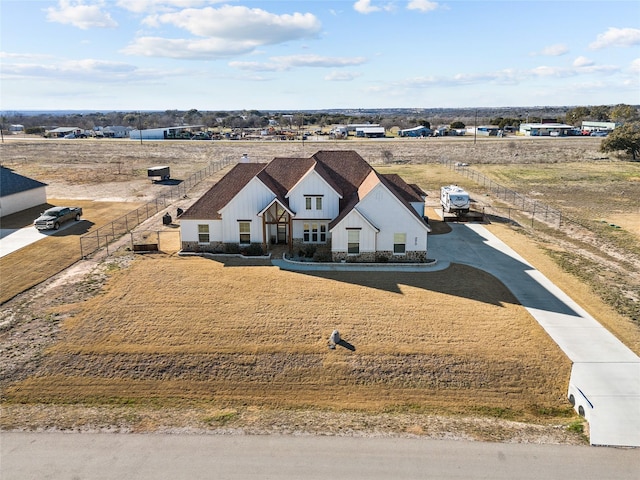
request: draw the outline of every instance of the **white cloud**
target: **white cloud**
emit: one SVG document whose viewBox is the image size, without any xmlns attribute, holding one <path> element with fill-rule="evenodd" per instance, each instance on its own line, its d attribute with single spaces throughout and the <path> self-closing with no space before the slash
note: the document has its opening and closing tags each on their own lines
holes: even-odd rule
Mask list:
<svg viewBox="0 0 640 480">
<path fill-rule="evenodd" d="M 560 56 L 568 53 L 569 49 L 566 45 L 562 44 L 555 44 L 553 45 L 547 46 L 539 52 L 532 52 L 531 55 L 534 56 Z"/>
<path fill-rule="evenodd" d="M 575 59 L 572 65 L 577 68 L 586 67 L 594 65 L 594 61 L 591 60 L 586 57 L 582 56 L 580 56 Z"/>
<path fill-rule="evenodd" d="M 224 58 L 235 55 L 239 55 L 248 53 L 254 50 L 258 45 L 254 42 L 244 42 L 222 39 L 213 38 L 203 39 L 170 39 L 158 37 L 141 37 L 134 40 L 134 42 L 123 49 L 122 53 L 130 55 L 137 55 L 151 57 L 161 57 L 179 59 L 197 59 L 204 60 L 209 59 Z"/>
<path fill-rule="evenodd" d="M 162 72 L 142 70 L 134 65 L 118 62 L 105 61 L 93 59 L 84 59 L 80 60 L 65 60 L 50 64 L 42 62 L 36 63 L 4 63 L 2 73 L 5 78 L 42 78 L 48 81 L 55 80 L 71 80 L 75 82 L 87 81 L 105 83 L 127 83 L 139 80 L 150 80 L 171 74 L 167 72 Z"/>
<path fill-rule="evenodd" d="M 261 46 L 277 44 L 296 40 L 314 38 L 320 33 L 321 23 L 314 15 L 300 13 L 277 15 L 258 9 L 250 9 L 246 7 L 225 5 L 219 8 L 188 9 L 168 14 L 163 14 L 147 17 L 148 25 L 170 24 L 183 29 L 200 38 L 172 39 L 149 36 L 137 38 L 123 50 L 124 54 L 189 59 L 213 59 L 248 53 Z"/>
<path fill-rule="evenodd" d="M 291 56 L 272 57 L 269 62 L 242 62 L 238 61 L 230 62 L 229 65 L 238 69 L 254 71 L 286 71 L 295 68 L 306 67 L 337 68 L 351 66 L 360 65 L 366 62 L 365 57 L 326 57 L 315 55 L 293 55 Z"/>
<path fill-rule="evenodd" d="M 302 38 L 312 38 L 319 34 L 321 27 L 319 20 L 312 14 L 295 13 L 279 15 L 273 14 L 261 9 L 252 9 L 242 6 L 232 6 L 226 5 L 219 8 L 189 9 L 174 13 L 159 15 L 158 22 L 170 24 L 186 30 L 195 35 L 203 37 L 213 37 L 240 40 L 250 39 L 260 44 L 274 44 Z"/>
<path fill-rule="evenodd" d="M 89 5 L 85 5 L 82 0 L 59 0 L 58 7 L 50 7 L 46 9 L 48 21 L 65 24 L 69 24 L 81 29 L 86 30 L 92 28 L 115 28 L 118 24 L 112 18 L 110 14 L 102 10 L 103 3 Z"/>
<path fill-rule="evenodd" d="M 640 44 L 640 29 L 628 28 L 620 28 L 610 27 L 606 32 L 598 35 L 596 40 L 588 46 L 591 49 L 599 49 L 609 47 L 629 47 Z"/>
<path fill-rule="evenodd" d="M 381 10 L 380 6 L 379 8 L 371 5 L 371 0 L 357 0 L 354 4 L 353 9 L 360 13 L 365 14 L 376 12 Z"/>
<path fill-rule="evenodd" d="M 198 7 L 209 4 L 223 3 L 227 0 L 117 0 L 117 6 L 135 13 L 151 13 L 173 11 L 177 9 L 192 8 Z"/>
<path fill-rule="evenodd" d="M 439 8 L 439 3 L 428 0 L 410 0 L 407 6 L 407 9 L 412 10 L 416 10 L 422 12 L 429 12 L 435 10 Z"/>
<path fill-rule="evenodd" d="M 640 58 L 633 60 L 630 65 L 630 70 L 633 72 L 640 72 Z"/>
<path fill-rule="evenodd" d="M 324 77 L 324 80 L 329 81 L 350 81 L 362 75 L 360 73 L 354 72 L 333 71 Z"/>
</svg>

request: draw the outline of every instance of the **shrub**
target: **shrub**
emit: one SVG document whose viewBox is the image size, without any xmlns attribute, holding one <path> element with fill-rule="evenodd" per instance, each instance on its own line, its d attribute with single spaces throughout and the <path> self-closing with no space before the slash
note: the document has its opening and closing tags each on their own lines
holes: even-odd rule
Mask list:
<svg viewBox="0 0 640 480">
<path fill-rule="evenodd" d="M 240 253 L 240 248 L 238 244 L 230 243 L 224 245 L 224 252 L 228 254 L 236 254 Z"/>
<path fill-rule="evenodd" d="M 249 256 L 262 256 L 264 253 L 261 244 L 256 243 L 252 243 L 247 247 L 243 250 L 243 254 Z"/>
</svg>

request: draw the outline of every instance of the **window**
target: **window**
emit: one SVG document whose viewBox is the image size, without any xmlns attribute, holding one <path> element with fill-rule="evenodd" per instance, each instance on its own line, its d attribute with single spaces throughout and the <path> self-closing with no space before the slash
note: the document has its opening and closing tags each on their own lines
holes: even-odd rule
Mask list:
<svg viewBox="0 0 640 480">
<path fill-rule="evenodd" d="M 306 196 L 305 199 L 305 209 L 308 210 L 312 210 L 313 201 L 315 198 L 315 210 L 322 210 L 323 199 L 322 196 Z"/>
<path fill-rule="evenodd" d="M 360 230 L 348 230 L 348 254 L 359 254 L 359 244 Z"/>
<path fill-rule="evenodd" d="M 303 226 L 303 241 L 306 243 L 326 243 L 327 239 L 327 224 L 321 223 L 316 223 L 312 224 L 304 223 Z"/>
<path fill-rule="evenodd" d="M 199 224 L 198 227 L 198 242 L 201 243 L 208 243 L 210 242 L 209 231 L 209 225 L 207 224 Z"/>
<path fill-rule="evenodd" d="M 405 254 L 406 250 L 406 233 L 394 233 L 394 242 L 393 253 L 396 254 Z"/>
<path fill-rule="evenodd" d="M 239 243 L 242 244 L 250 244 L 251 239 L 250 234 L 250 222 L 239 222 Z"/>
</svg>

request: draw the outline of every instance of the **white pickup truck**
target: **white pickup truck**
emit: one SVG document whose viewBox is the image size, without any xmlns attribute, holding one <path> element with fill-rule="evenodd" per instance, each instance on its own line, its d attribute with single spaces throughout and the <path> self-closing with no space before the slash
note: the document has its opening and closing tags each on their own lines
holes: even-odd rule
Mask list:
<svg viewBox="0 0 640 480">
<path fill-rule="evenodd" d="M 62 223 L 74 219 L 78 222 L 82 215 L 82 208 L 78 207 L 52 207 L 41 214 L 34 222 L 35 229 L 44 230 L 53 229 L 58 230 Z"/>
</svg>

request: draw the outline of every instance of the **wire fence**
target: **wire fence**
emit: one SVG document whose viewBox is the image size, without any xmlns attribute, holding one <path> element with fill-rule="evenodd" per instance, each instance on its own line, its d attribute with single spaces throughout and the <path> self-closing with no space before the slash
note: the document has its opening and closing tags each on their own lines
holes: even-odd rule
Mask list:
<svg viewBox="0 0 640 480">
<path fill-rule="evenodd" d="M 478 171 L 472 169 L 466 164 L 443 159 L 442 163 L 455 172 L 472 180 L 483 187 L 495 197 L 510 205 L 505 207 L 490 205 L 482 205 L 483 213 L 491 216 L 498 220 L 513 222 L 516 218 L 520 219 L 524 216 L 530 221 L 530 225 L 535 228 L 536 223 L 559 229 L 568 223 L 572 223 L 587 228 L 576 220 L 568 217 L 559 210 L 544 203 L 501 185 Z"/>
<path fill-rule="evenodd" d="M 109 245 L 124 235 L 130 232 L 143 222 L 166 208 L 174 202 L 186 195 L 189 190 L 206 178 L 232 164 L 237 162 L 237 159 L 226 158 L 211 163 L 203 169 L 194 173 L 180 183 L 171 187 L 150 202 L 103 226 L 80 237 L 81 258 L 86 258 L 102 248 L 106 248 L 107 254 L 109 254 Z"/>
</svg>

